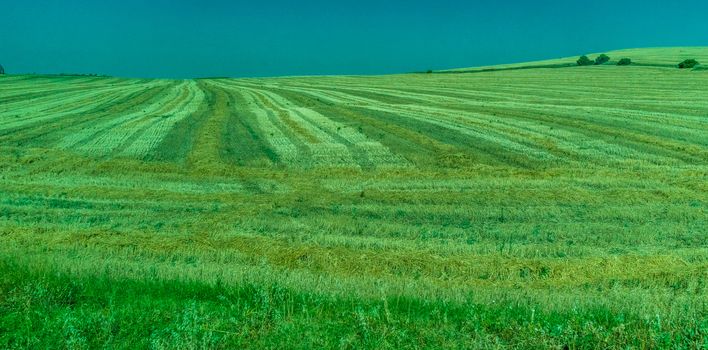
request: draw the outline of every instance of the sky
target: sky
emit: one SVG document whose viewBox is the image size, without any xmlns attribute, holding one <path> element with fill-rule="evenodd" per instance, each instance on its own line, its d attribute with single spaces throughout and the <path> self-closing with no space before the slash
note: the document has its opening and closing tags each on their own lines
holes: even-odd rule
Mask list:
<svg viewBox="0 0 708 350">
<path fill-rule="evenodd" d="M 665 0 L 569 1 L 472 1 L 383 1 L 360 0 L 356 1 L 274 1 L 270 0 L 230 1 L 105 0 L 101 1 L 57 0 L 14 1 L 0 0 L 0 62 L 8 73 L 92 73 L 126 77 L 167 78 L 280 76 L 285 75 L 384 74 L 509 63 L 570 56 L 626 48 L 668 46 L 708 46 L 708 1 L 676 4 Z"/>
</svg>

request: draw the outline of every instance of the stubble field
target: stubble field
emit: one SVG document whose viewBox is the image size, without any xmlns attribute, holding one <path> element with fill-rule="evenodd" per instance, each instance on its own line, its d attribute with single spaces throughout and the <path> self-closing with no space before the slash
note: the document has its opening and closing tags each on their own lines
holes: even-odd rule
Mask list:
<svg viewBox="0 0 708 350">
<path fill-rule="evenodd" d="M 0 348 L 246 348 L 700 348 L 708 345 L 708 216 L 708 72 L 655 67 L 598 66 L 471 73 L 245 79 L 158 80 L 90 77 L 0 76 Z"/>
</svg>

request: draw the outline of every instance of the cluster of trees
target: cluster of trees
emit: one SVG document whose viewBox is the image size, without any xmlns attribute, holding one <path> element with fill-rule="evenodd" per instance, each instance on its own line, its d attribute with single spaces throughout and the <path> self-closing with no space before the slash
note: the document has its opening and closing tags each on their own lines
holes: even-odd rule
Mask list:
<svg viewBox="0 0 708 350">
<path fill-rule="evenodd" d="M 588 58 L 587 56 L 583 55 L 577 60 L 577 64 L 580 66 L 587 66 L 594 65 L 595 63 L 595 61 Z"/>
<path fill-rule="evenodd" d="M 681 69 L 691 69 L 699 65 L 699 63 L 697 60 L 693 59 L 687 59 L 680 63 L 679 63 L 678 67 Z"/>
<path fill-rule="evenodd" d="M 105 75 L 101 75 L 94 73 L 59 73 L 58 76 L 73 76 L 92 77 L 105 77 Z"/>
<path fill-rule="evenodd" d="M 601 54 L 594 60 L 589 59 L 588 57 L 584 55 L 580 57 L 577 61 L 577 66 L 582 66 L 601 65 L 606 63 L 610 61 L 610 57 L 605 54 Z M 677 65 L 681 69 L 691 69 L 700 65 L 698 61 L 694 59 L 687 59 Z M 629 58 L 621 58 L 616 64 L 619 66 L 626 66 L 632 64 L 632 60 Z"/>
<path fill-rule="evenodd" d="M 594 60 L 589 59 L 587 56 L 583 55 L 577 61 L 577 65 L 581 66 L 602 65 L 607 63 L 610 61 L 610 57 L 605 54 L 601 54 Z M 616 63 L 621 66 L 627 65 L 631 65 L 632 63 L 631 59 L 627 58 L 622 58 Z"/>
<path fill-rule="evenodd" d="M 4 69 L 2 65 L 0 65 L 0 75 L 4 75 L 5 73 Z"/>
</svg>

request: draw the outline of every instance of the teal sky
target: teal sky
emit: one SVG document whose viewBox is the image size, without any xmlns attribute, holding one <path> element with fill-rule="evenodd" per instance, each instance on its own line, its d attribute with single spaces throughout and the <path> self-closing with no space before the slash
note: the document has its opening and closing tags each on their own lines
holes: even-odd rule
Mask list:
<svg viewBox="0 0 708 350">
<path fill-rule="evenodd" d="M 708 2 L 701 1 L 676 4 L 665 1 L 538 1 L 386 1 L 273 1 L 178 1 L 156 0 L 90 1 L 62 0 L 12 1 L 0 0 L 0 62 L 9 73 L 93 73 L 132 77 L 164 77 L 175 78 L 221 76 L 241 77 L 254 76 L 341 74 L 378 74 L 473 66 L 560 57 L 623 48 L 658 46 L 708 46 Z"/>
</svg>

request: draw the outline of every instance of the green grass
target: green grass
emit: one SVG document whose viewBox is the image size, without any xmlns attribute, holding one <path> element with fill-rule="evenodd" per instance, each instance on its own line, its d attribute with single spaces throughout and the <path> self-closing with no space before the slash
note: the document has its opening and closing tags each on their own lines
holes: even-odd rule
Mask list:
<svg viewBox="0 0 708 350">
<path fill-rule="evenodd" d="M 708 47 L 659 47 L 655 48 L 645 48 L 614 50 L 605 52 L 611 59 L 607 64 L 613 65 L 623 58 L 630 58 L 635 65 L 671 67 L 677 68 L 678 64 L 686 59 L 696 59 L 701 63 L 708 62 Z M 471 71 L 509 69 L 516 69 L 530 67 L 549 67 L 549 68 L 575 65 L 579 56 L 573 56 L 546 60 L 489 66 L 466 68 L 462 68 L 447 70 L 442 72 Z M 602 53 L 587 54 L 589 58 L 593 60 Z"/>
<path fill-rule="evenodd" d="M 708 189 L 708 73 L 655 66 L 607 66 L 515 70 L 466 74 L 405 75 L 373 77 L 302 77 L 259 79 L 144 80 L 95 77 L 0 76 L 0 283 L 0 348 L 343 348 L 696 349 L 708 347 Z M 677 52 L 645 50 L 644 57 L 672 61 Z"/>
</svg>

